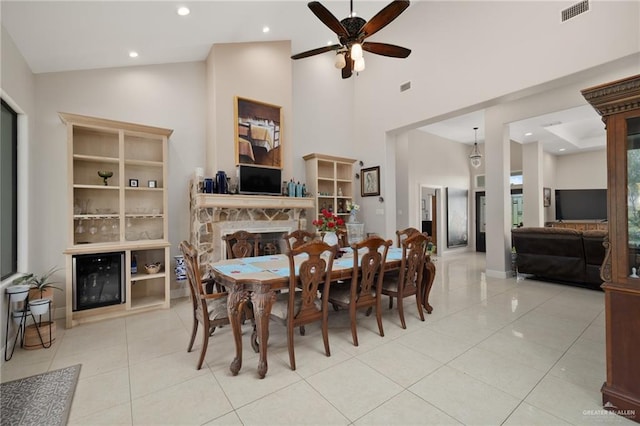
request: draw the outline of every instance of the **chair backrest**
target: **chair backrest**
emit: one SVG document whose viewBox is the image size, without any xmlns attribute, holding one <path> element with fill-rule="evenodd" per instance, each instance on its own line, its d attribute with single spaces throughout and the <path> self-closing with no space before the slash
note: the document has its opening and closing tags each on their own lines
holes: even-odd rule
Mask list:
<svg viewBox="0 0 640 426">
<path fill-rule="evenodd" d="M 396 231 L 397 239 L 397 246 L 398 248 L 402 247 L 402 242 L 408 238 L 409 237 L 413 235 L 421 233 L 418 229 L 411 227 L 405 229 Z"/>
<path fill-rule="evenodd" d="M 316 235 L 314 233 L 299 229 L 295 230 L 288 234 L 284 234 L 282 238 L 284 239 L 288 250 L 292 249 L 297 248 L 306 243 L 315 239 Z"/>
<path fill-rule="evenodd" d="M 415 233 L 402 242 L 402 256 L 400 274 L 400 281 L 403 288 L 411 286 L 417 286 L 421 282 L 427 247 L 430 237 L 423 233 Z"/>
<path fill-rule="evenodd" d="M 298 319 L 303 320 L 321 317 L 321 312 L 327 312 L 329 286 L 333 264 L 337 248 L 319 240 L 314 240 L 287 252 L 290 271 L 289 288 L 289 307 L 295 306 L 296 293 L 300 293 L 302 303 L 297 311 L 288 315 L 288 319 L 294 322 Z M 318 309 L 316 303 L 319 288 L 322 283 L 324 287 L 322 299 L 322 310 Z M 295 257 L 300 254 L 308 255 L 299 265 L 297 275 L 296 272 Z M 296 288 L 303 290 L 297 292 Z"/>
<path fill-rule="evenodd" d="M 378 236 L 372 236 L 358 243 L 352 244 L 354 264 L 352 278 L 351 293 L 350 300 L 355 301 L 363 301 L 370 300 L 380 296 L 384 274 L 384 268 L 389 247 L 392 245 L 392 241 L 383 239 Z M 381 254 L 380 247 L 384 247 Z"/>
<path fill-rule="evenodd" d="M 231 234 L 223 235 L 222 238 L 226 243 L 227 253 L 227 259 L 250 257 L 259 255 L 259 249 L 260 235 L 241 230 Z"/>
<path fill-rule="evenodd" d="M 197 318 L 201 321 L 208 316 L 206 309 L 206 305 L 204 288 L 202 283 L 200 270 L 198 260 L 198 252 L 188 241 L 182 241 L 180 244 L 180 249 L 184 256 L 186 267 L 187 279 L 189 286 L 193 308 L 196 312 Z"/>
<path fill-rule="evenodd" d="M 348 233 L 346 229 L 345 229 L 340 228 L 336 230 L 336 235 L 338 239 L 338 244 L 339 248 L 342 248 L 349 247 L 348 238 Z"/>
</svg>

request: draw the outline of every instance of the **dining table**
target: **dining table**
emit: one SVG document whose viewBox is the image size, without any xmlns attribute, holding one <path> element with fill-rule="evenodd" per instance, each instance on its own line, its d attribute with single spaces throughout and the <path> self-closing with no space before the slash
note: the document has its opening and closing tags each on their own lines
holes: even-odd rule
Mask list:
<svg viewBox="0 0 640 426">
<path fill-rule="evenodd" d="M 228 293 L 227 308 L 236 349 L 235 356 L 230 365 L 230 372 L 236 376 L 242 367 L 242 349 L 241 326 L 243 311 L 242 307 L 247 301 L 251 300 L 259 345 L 258 376 L 263 379 L 268 371 L 267 354 L 267 344 L 269 333 L 269 322 L 271 309 L 276 297 L 276 292 L 289 287 L 289 262 L 286 253 L 221 260 L 209 264 L 211 274 L 217 283 L 225 287 Z M 339 253 L 334 260 L 331 276 L 331 282 L 349 279 L 353 272 L 353 250 L 349 247 L 339 249 Z M 435 277 L 435 266 L 427 253 L 423 270 L 421 303 L 423 308 L 430 314 L 433 309 L 428 300 L 430 291 Z M 389 248 L 385 265 L 385 271 L 395 270 L 401 268 L 402 248 Z M 306 253 L 294 257 L 297 276 L 299 265 L 306 259 Z"/>
</svg>

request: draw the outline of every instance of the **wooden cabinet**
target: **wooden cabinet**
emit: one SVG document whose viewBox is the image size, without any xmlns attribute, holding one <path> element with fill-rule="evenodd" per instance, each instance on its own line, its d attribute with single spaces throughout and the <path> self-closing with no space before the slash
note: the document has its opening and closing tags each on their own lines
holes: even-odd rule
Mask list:
<svg viewBox="0 0 640 426">
<path fill-rule="evenodd" d="M 573 229 L 581 231 L 592 230 L 608 230 L 608 222 L 568 222 L 564 221 L 562 222 L 552 222 L 548 223 L 548 226 L 556 228 L 562 228 Z"/>
<path fill-rule="evenodd" d="M 169 308 L 169 274 L 166 269 L 170 261 L 167 212 L 167 146 L 172 130 L 60 112 L 59 117 L 67 127 L 68 165 L 68 194 L 69 212 L 68 217 L 67 282 L 66 319 L 67 327 L 86 321 L 138 312 L 142 309 Z M 124 303 L 77 312 L 73 311 L 73 255 L 124 252 L 125 286 Z M 147 274 L 143 265 L 157 262 L 164 264 L 157 274 Z M 133 259 L 139 268 L 132 274 L 131 266 Z"/>
<path fill-rule="evenodd" d="M 355 195 L 354 176 L 353 166 L 356 160 L 352 159 L 313 153 L 303 157 L 306 162 L 306 180 L 307 190 L 313 195 L 315 202 L 315 216 L 319 217 L 323 209 L 330 210 L 347 221 L 349 213 L 347 210 L 347 203 L 352 202 Z"/>
<path fill-rule="evenodd" d="M 603 266 L 602 277 L 605 282 L 602 287 L 605 291 L 607 379 L 602 388 L 604 408 L 640 423 L 640 279 L 637 274 L 640 269 L 640 75 L 583 90 L 583 97 L 602 115 L 607 131 L 608 207 L 609 231 L 608 252 Z"/>
</svg>

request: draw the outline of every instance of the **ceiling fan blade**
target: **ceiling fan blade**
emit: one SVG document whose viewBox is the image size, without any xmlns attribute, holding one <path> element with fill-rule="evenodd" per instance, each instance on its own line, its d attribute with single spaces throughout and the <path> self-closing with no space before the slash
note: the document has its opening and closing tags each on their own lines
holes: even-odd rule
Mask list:
<svg viewBox="0 0 640 426">
<path fill-rule="evenodd" d="M 355 62 L 351 59 L 351 55 L 349 51 L 345 52 L 345 60 L 346 64 L 344 68 L 342 68 L 342 78 L 345 79 L 350 78 L 352 74 L 353 70 L 353 62 Z"/>
<path fill-rule="evenodd" d="M 390 44 L 373 42 L 365 42 L 362 46 L 363 50 L 376 54 L 384 56 L 400 58 L 405 58 L 409 56 L 412 50 L 399 46 Z"/>
<path fill-rule="evenodd" d="M 384 8 L 381 10 L 361 28 L 359 36 L 363 39 L 372 35 L 386 26 L 400 15 L 410 5 L 410 1 L 406 0 L 394 0 Z"/>
<path fill-rule="evenodd" d="M 316 1 L 308 2 L 308 6 L 313 13 L 328 27 L 337 34 L 339 38 L 348 38 L 349 34 L 348 32 L 337 18 L 327 9 L 320 3 Z"/>
<path fill-rule="evenodd" d="M 293 60 L 304 58 L 323 53 L 334 50 L 336 50 L 341 47 L 343 46 L 339 44 L 335 44 L 330 46 L 326 46 L 299 53 L 295 55 L 291 56 L 291 59 L 295 59 Z"/>
</svg>

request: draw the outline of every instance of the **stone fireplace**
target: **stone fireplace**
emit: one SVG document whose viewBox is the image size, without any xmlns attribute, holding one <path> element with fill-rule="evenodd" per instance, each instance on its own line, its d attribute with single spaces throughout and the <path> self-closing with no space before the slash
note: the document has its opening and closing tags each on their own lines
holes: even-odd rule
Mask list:
<svg viewBox="0 0 640 426">
<path fill-rule="evenodd" d="M 266 242 L 271 242 L 275 244 L 279 252 L 282 248 L 278 241 L 278 236 L 299 229 L 307 229 L 306 210 L 314 208 L 314 199 L 277 196 L 214 194 L 198 193 L 192 183 L 190 193 L 190 206 L 191 228 L 190 242 L 197 248 L 199 255 L 199 264 L 204 266 L 226 257 L 226 250 L 221 237 L 239 230 L 263 234 Z M 264 250 L 264 244 L 260 250 Z"/>
</svg>

